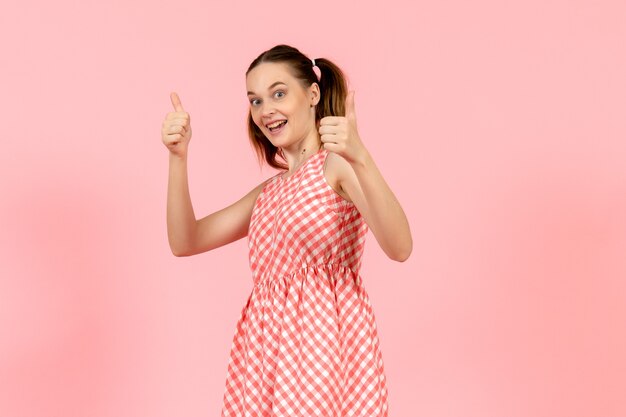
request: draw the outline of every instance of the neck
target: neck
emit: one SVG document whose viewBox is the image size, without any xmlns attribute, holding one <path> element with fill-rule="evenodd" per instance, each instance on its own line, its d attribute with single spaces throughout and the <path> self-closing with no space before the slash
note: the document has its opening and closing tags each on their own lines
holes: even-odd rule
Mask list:
<svg viewBox="0 0 626 417">
<path fill-rule="evenodd" d="M 311 144 L 301 145 L 301 147 L 294 150 L 283 150 L 283 154 L 289 165 L 288 174 L 294 171 L 311 156 L 316 153 L 321 149 L 321 143 L 315 143 Z"/>
</svg>

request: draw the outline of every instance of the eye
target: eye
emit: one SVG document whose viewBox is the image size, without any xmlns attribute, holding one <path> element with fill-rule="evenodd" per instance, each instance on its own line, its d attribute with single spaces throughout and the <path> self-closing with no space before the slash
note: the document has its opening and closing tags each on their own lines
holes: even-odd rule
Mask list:
<svg viewBox="0 0 626 417">
<path fill-rule="evenodd" d="M 283 95 L 278 97 L 280 98 L 284 97 L 285 93 L 285 92 L 281 90 L 277 90 L 274 94 L 275 95 L 279 93 Z M 257 99 L 253 99 L 249 101 L 252 106 L 255 106 L 255 101 L 256 103 Z"/>
</svg>

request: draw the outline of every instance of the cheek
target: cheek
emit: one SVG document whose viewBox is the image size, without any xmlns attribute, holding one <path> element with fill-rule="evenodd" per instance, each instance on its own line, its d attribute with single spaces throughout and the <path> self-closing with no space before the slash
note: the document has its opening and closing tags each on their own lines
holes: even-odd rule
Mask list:
<svg viewBox="0 0 626 417">
<path fill-rule="evenodd" d="M 255 112 L 251 112 L 251 117 L 254 123 L 257 127 L 261 128 L 262 126 L 260 118 Z"/>
</svg>

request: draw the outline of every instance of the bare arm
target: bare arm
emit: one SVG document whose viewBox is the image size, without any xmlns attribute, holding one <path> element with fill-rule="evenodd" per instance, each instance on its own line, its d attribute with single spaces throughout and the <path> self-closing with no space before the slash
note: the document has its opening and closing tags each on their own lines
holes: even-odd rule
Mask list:
<svg viewBox="0 0 626 417">
<path fill-rule="evenodd" d="M 370 154 L 366 153 L 365 158 L 361 161 L 357 162 L 352 165 L 339 155 L 328 155 L 337 166 L 339 182 L 340 186 L 348 195 L 364 218 L 383 250 L 389 258 L 401 262 L 407 260 L 412 251 L 412 238 L 407 218 L 399 202 L 379 171 Z"/>
<path fill-rule="evenodd" d="M 187 170 L 187 160 L 170 154 L 170 166 L 168 186 L 167 211 L 167 223 L 169 244 L 173 254 L 177 256 L 190 256 L 205 252 L 222 246 L 242 238 L 246 236 L 254 204 L 266 181 L 258 185 L 238 201 L 199 220 L 196 220 L 191 201 L 189 192 Z"/>
<path fill-rule="evenodd" d="M 320 120 L 319 134 L 325 148 L 331 151 L 328 157 L 338 164 L 328 165 L 336 169 L 335 176 L 341 189 L 345 192 L 361 214 L 387 256 L 392 259 L 401 262 L 407 260 L 412 251 L 412 238 L 408 221 L 400 204 L 375 164 L 373 159 L 362 142 L 358 133 L 354 97 L 354 89 L 346 95 L 345 106 L 345 116 L 326 116 Z"/>
</svg>

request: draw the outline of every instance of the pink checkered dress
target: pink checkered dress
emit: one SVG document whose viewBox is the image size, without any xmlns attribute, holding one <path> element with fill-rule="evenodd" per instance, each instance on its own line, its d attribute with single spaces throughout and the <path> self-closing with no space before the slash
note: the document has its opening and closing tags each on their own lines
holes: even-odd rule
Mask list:
<svg viewBox="0 0 626 417">
<path fill-rule="evenodd" d="M 345 200 L 333 190 L 324 178 L 323 167 L 328 150 L 322 148 L 287 178 L 281 178 L 282 172 L 271 178 L 257 198 L 251 218 L 248 236 L 250 266 L 253 274 L 253 287 L 237 322 L 232 344 L 223 400 L 221 417 L 388 417 L 386 380 L 373 309 L 359 272 L 368 227 L 354 204 Z"/>
</svg>

